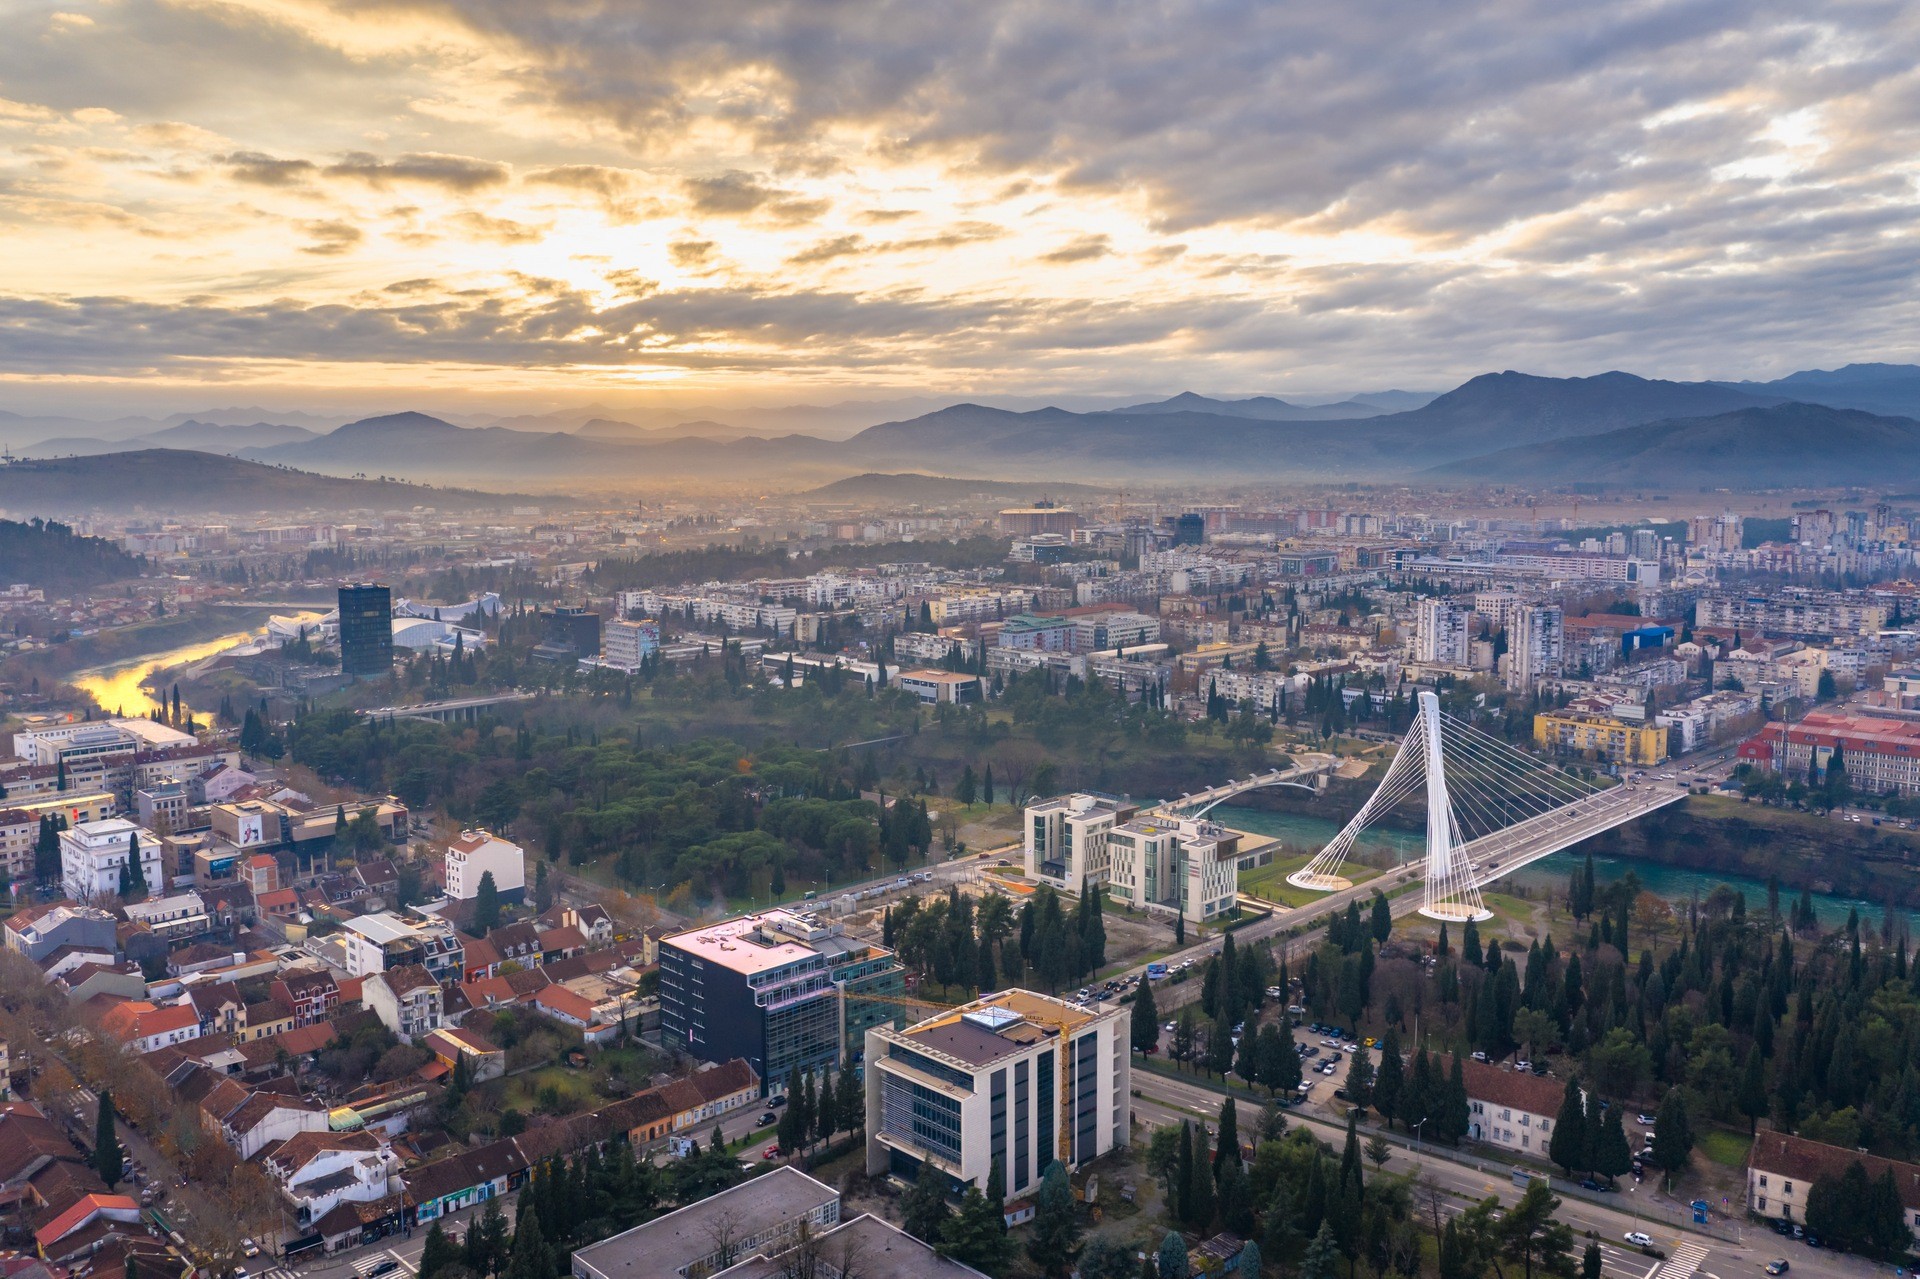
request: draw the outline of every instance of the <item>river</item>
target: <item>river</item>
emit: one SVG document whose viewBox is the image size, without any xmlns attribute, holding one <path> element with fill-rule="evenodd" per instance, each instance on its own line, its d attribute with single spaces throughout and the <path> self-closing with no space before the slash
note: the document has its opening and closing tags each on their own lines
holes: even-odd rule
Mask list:
<svg viewBox="0 0 1920 1279">
<path fill-rule="evenodd" d="M 1683 904 L 1696 894 L 1703 899 L 1723 883 L 1745 894 L 1750 910 L 1764 910 L 1767 898 L 1766 882 L 1749 876 L 1692 870 L 1638 859 L 1595 856 L 1595 880 L 1604 885 L 1632 869 L 1646 889 L 1674 904 Z M 1231 827 L 1280 839 L 1287 853 L 1312 852 L 1324 846 L 1340 829 L 1331 819 L 1221 804 L 1209 816 Z M 1523 885 L 1536 895 L 1549 891 L 1564 893 L 1573 869 L 1584 864 L 1585 853 L 1569 850 L 1549 856 L 1499 881 Z M 1884 913 L 1883 905 L 1837 895 L 1815 893 L 1812 898 L 1817 918 L 1826 929 L 1843 925 L 1850 911 L 1857 909 L 1863 922 L 1876 930 Z M 1364 833 L 1356 843 L 1362 851 L 1391 850 L 1401 862 L 1424 854 L 1424 833 L 1374 828 Z M 1797 891 L 1782 885 L 1783 911 L 1798 895 Z M 1920 935 L 1920 911 L 1908 912 L 1910 930 Z"/>
<path fill-rule="evenodd" d="M 241 631 L 80 671 L 68 677 L 66 682 L 87 693 L 110 715 L 123 712 L 137 716 L 166 707 L 144 687 L 147 680 L 154 672 L 198 662 L 258 638 L 266 632 L 264 627 L 251 631 Z M 200 713 L 212 712 L 214 707 L 190 707 Z M 294 615 L 316 621 L 319 613 Z"/>
</svg>

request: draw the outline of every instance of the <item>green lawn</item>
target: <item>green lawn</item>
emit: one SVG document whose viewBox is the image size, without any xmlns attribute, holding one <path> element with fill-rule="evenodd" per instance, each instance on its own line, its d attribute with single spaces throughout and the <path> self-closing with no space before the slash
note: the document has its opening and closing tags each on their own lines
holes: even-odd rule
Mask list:
<svg viewBox="0 0 1920 1279">
<path fill-rule="evenodd" d="M 1325 894 L 1293 886 L 1286 882 L 1286 876 L 1306 865 L 1315 854 L 1306 853 L 1287 856 L 1276 856 L 1271 864 L 1239 873 L 1239 889 L 1265 900 L 1296 908 L 1311 904 L 1321 899 Z M 1376 877 L 1381 873 L 1351 860 L 1342 870 L 1342 874 L 1358 885 Z"/>
<path fill-rule="evenodd" d="M 1745 1166 L 1753 1138 L 1747 1135 L 1719 1129 L 1703 1132 L 1698 1139 L 1698 1146 L 1702 1154 L 1711 1161 L 1723 1166 L 1736 1168 Z"/>
</svg>

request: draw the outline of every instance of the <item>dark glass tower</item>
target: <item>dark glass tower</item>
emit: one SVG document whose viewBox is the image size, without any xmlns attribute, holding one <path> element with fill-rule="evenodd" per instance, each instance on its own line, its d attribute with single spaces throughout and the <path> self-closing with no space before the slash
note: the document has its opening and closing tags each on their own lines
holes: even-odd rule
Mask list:
<svg viewBox="0 0 1920 1279">
<path fill-rule="evenodd" d="M 393 660 L 391 592 L 389 586 L 372 583 L 356 583 L 342 586 L 337 593 L 343 672 L 358 677 L 381 677 L 390 673 Z"/>
</svg>

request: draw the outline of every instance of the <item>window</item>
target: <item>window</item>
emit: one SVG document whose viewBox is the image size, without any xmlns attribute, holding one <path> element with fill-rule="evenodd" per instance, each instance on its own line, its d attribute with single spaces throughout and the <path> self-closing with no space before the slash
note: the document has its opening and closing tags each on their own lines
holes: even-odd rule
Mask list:
<svg viewBox="0 0 1920 1279">
<path fill-rule="evenodd" d="M 1767 1175 L 1763 1174 L 1758 1177 L 1758 1184 L 1761 1189 L 1767 1189 L 1769 1184 Z"/>
<path fill-rule="evenodd" d="M 1783 1194 L 1790 1197 L 1793 1193 L 1793 1183 L 1789 1180 L 1785 1180 L 1782 1187 Z"/>
</svg>

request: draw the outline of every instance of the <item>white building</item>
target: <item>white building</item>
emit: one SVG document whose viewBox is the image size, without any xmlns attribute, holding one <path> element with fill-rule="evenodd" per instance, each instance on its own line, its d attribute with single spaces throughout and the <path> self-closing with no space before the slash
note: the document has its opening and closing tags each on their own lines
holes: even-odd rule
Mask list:
<svg viewBox="0 0 1920 1279">
<path fill-rule="evenodd" d="M 363 1004 L 378 1016 L 382 1024 L 403 1042 L 412 1043 L 441 1028 L 443 1017 L 443 993 L 441 987 L 425 969 L 416 964 L 405 964 L 368 976 L 362 987 Z"/>
<path fill-rule="evenodd" d="M 1543 681 L 1561 675 L 1565 648 L 1563 611 L 1558 604 L 1522 606 L 1514 610 L 1508 626 L 1508 650 L 1506 654 L 1506 686 L 1511 689 L 1530 691 Z"/>
<path fill-rule="evenodd" d="M 1209 922 L 1233 909 L 1238 898 L 1239 835 L 1218 824 L 1201 819 L 1138 818 L 1115 827 L 1107 836 L 1109 866 L 1106 879 L 1112 894 L 1137 908 L 1159 907 L 1176 910 L 1192 923 Z"/>
<path fill-rule="evenodd" d="M 1031 802 L 1025 809 L 1025 873 L 1029 878 L 1041 880 L 1066 891 L 1081 893 L 1087 880 L 1104 880 L 1108 867 L 1108 836 L 1115 826 L 1131 819 L 1138 807 L 1121 799 L 1090 794 L 1072 794 Z"/>
<path fill-rule="evenodd" d="M 1565 1084 L 1559 1080 L 1469 1060 L 1463 1062 L 1463 1077 L 1469 1102 L 1469 1138 L 1543 1159 L 1547 1156 L 1553 1126 L 1565 1094 Z M 1443 1074 L 1451 1071 L 1451 1060 L 1437 1057 L 1435 1069 Z"/>
<path fill-rule="evenodd" d="M 404 915 L 388 912 L 379 912 L 347 919 L 338 938 L 347 971 L 351 976 L 368 976 L 403 965 L 419 964 L 440 980 L 460 980 L 465 953 L 459 935 L 446 920 L 414 911 Z"/>
<path fill-rule="evenodd" d="M 910 1182 L 929 1161 L 957 1187 L 968 1184 L 985 1188 L 994 1162 L 1001 1166 L 1009 1200 L 1029 1193 L 1056 1157 L 1071 1170 L 1129 1143 L 1130 1071 L 1127 1010 L 1119 1005 L 1090 1009 L 1015 988 L 990 995 L 897 1032 L 886 1024 L 869 1029 L 864 1040 L 868 1175 L 890 1173 Z"/>
<path fill-rule="evenodd" d="M 293 1209 L 297 1223 L 303 1227 L 316 1223 L 341 1202 L 371 1203 L 398 1189 L 399 1161 L 385 1141 L 374 1133 L 365 1130 L 350 1132 L 300 1132 L 263 1154 L 261 1165 Z"/>
<path fill-rule="evenodd" d="M 78 824 L 60 834 L 63 893 L 74 900 L 84 902 L 113 897 L 121 891 L 121 872 L 129 867 L 129 845 L 136 847 L 142 874 L 150 890 L 164 889 L 166 881 L 162 872 L 161 841 L 157 835 L 123 818 L 114 817 Z"/>
<path fill-rule="evenodd" d="M 631 673 L 639 670 L 646 661 L 659 651 L 660 629 L 658 622 L 652 619 L 632 621 L 616 618 L 605 623 L 602 634 L 601 665 Z"/>
<path fill-rule="evenodd" d="M 1457 607 L 1449 599 L 1423 598 L 1417 602 L 1414 613 L 1414 631 L 1411 653 L 1412 659 L 1420 663 L 1459 666 L 1470 666 L 1470 611 Z"/>
<path fill-rule="evenodd" d="M 468 830 L 448 845 L 444 862 L 444 878 L 447 895 L 454 900 L 467 900 L 476 897 L 483 877 L 489 873 L 501 901 L 518 902 L 524 898 L 525 880 L 525 855 L 522 847 L 483 830 Z"/>
</svg>

